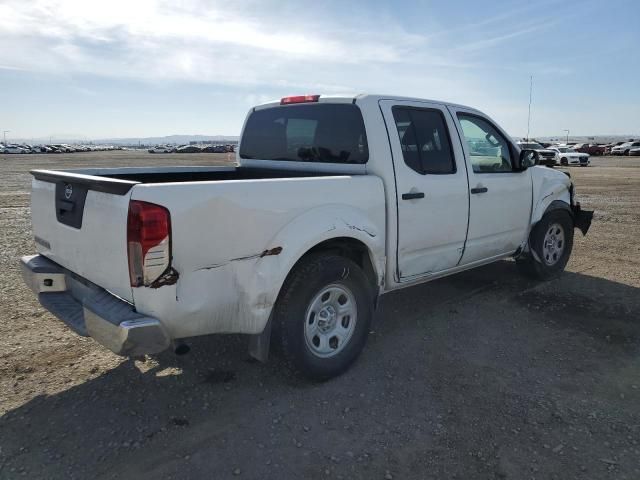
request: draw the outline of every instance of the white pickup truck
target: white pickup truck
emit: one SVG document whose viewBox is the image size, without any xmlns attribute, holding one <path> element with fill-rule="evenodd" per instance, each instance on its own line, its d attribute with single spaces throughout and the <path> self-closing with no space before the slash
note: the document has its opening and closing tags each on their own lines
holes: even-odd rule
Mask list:
<svg viewBox="0 0 640 480">
<path fill-rule="evenodd" d="M 87 334 L 119 355 L 134 356 L 156 353 L 172 346 L 179 352 L 187 350 L 184 338 L 217 333 L 250 334 L 249 352 L 258 359 L 266 360 L 271 339 L 279 343 L 290 366 L 311 378 L 324 379 L 341 373 L 356 359 L 365 344 L 373 312 L 382 294 L 510 257 L 527 273 L 546 280 L 562 272 L 571 254 L 574 226 L 586 234 L 593 214 L 580 209 L 570 177 L 564 173 L 536 166 L 537 152 L 521 149 L 489 117 L 472 108 L 435 101 L 387 96 L 327 97 L 309 94 L 252 107 L 244 125 L 235 167 L 85 169 L 70 171 L 33 170 L 32 223 L 38 255 L 22 258 L 24 278 L 44 306 L 82 336 Z"/>
</svg>

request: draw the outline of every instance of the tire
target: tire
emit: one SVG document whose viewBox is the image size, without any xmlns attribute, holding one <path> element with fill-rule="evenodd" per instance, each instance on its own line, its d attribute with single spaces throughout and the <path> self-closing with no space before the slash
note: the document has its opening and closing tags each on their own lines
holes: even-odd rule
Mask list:
<svg viewBox="0 0 640 480">
<path fill-rule="evenodd" d="M 560 162 L 562 166 L 568 166 L 568 161 L 567 159 L 563 157 Z"/>
<path fill-rule="evenodd" d="M 530 255 L 517 259 L 516 263 L 522 273 L 530 277 L 540 280 L 549 280 L 557 277 L 563 272 L 570 257 L 572 249 L 574 228 L 573 220 L 568 212 L 564 210 L 553 210 L 546 213 L 534 227 L 529 237 Z"/>
<path fill-rule="evenodd" d="M 351 260 L 333 253 L 319 253 L 302 259 L 286 279 L 274 310 L 274 340 L 279 341 L 285 361 L 293 371 L 313 380 L 323 381 L 341 374 L 357 359 L 366 342 L 373 313 L 373 292 L 367 277 L 359 266 Z"/>
</svg>

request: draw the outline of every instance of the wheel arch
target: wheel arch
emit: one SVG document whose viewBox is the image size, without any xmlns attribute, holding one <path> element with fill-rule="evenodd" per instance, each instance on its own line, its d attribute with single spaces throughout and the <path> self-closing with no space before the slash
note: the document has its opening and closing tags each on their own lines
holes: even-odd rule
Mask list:
<svg viewBox="0 0 640 480">
<path fill-rule="evenodd" d="M 377 298 L 380 286 L 379 279 L 375 268 L 371 250 L 365 243 L 358 239 L 351 237 L 335 237 L 321 242 L 307 250 L 296 262 L 292 267 L 287 275 L 287 278 L 298 264 L 310 255 L 319 254 L 324 252 L 329 253 L 334 253 L 351 260 L 361 268 L 369 281 L 369 284 L 375 297 Z"/>
<path fill-rule="evenodd" d="M 294 219 L 282 228 L 270 241 L 265 251 L 277 250 L 277 255 L 263 256 L 256 261 L 252 275 L 254 279 L 251 303 L 263 307 L 268 306 L 269 313 L 277 300 L 286 279 L 304 256 L 325 250 L 338 252 L 351 259 L 361 266 L 370 280 L 376 296 L 384 284 L 386 263 L 385 248 L 385 232 L 384 215 L 376 222 L 367 212 L 356 207 L 344 205 L 328 205 L 313 209 Z"/>
<path fill-rule="evenodd" d="M 258 259 L 254 279 L 268 279 L 265 285 L 262 281 L 262 291 L 254 293 L 254 305 L 268 306 L 268 310 L 262 310 L 264 328 L 262 332 L 251 336 L 249 347 L 249 354 L 261 361 L 265 361 L 268 357 L 271 335 L 272 313 L 287 279 L 291 273 L 302 260 L 320 252 L 336 252 L 360 265 L 369 281 L 376 304 L 384 283 L 384 274 L 386 266 L 384 235 L 384 225 L 374 226 L 363 213 L 355 209 L 343 211 L 339 218 L 335 218 L 335 211 L 330 215 L 324 215 L 319 212 L 310 212 L 288 224 L 272 241 L 272 245 L 283 245 L 279 255 Z M 298 238 L 294 246 L 289 246 L 285 243 L 279 243 L 278 239 L 283 239 Z"/>
</svg>

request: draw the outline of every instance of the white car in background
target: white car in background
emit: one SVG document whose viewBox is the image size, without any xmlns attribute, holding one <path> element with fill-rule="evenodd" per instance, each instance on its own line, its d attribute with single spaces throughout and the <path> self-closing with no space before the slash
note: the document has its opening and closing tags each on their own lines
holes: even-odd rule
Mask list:
<svg viewBox="0 0 640 480">
<path fill-rule="evenodd" d="M 176 151 L 176 148 L 172 146 L 166 145 L 159 145 L 148 149 L 149 154 L 150 153 L 172 153 Z"/>
<path fill-rule="evenodd" d="M 611 148 L 611 155 L 630 155 L 630 151 L 636 148 L 640 148 L 640 141 L 630 141 L 632 142 L 627 142 L 615 147 Z"/>
<path fill-rule="evenodd" d="M 569 147 L 563 146 L 552 146 L 547 149 L 554 151 L 556 155 L 555 159 L 556 161 L 556 165 L 563 166 L 575 165 L 586 166 L 590 165 L 590 158 L 589 154 L 577 152 Z"/>
<path fill-rule="evenodd" d="M 7 145 L 4 149 L 4 153 L 15 154 L 19 154 L 32 153 L 28 149 L 22 146 L 16 145 Z"/>
</svg>

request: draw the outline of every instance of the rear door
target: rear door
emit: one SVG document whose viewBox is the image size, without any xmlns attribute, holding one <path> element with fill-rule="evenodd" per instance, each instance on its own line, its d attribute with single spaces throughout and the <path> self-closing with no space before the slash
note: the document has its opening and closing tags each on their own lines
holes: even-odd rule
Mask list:
<svg viewBox="0 0 640 480">
<path fill-rule="evenodd" d="M 48 258 L 71 271 L 128 301 L 133 301 L 129 277 L 127 247 L 127 221 L 130 190 L 135 182 L 131 182 L 59 172 L 41 173 L 35 170 L 32 184 L 31 207 L 33 233 L 37 251 Z"/>
<path fill-rule="evenodd" d="M 456 130 L 449 114 L 443 105 L 428 102 L 381 100 L 380 105 L 386 123 L 393 158 L 397 187 L 398 233 L 397 264 L 401 281 L 408 281 L 420 276 L 432 274 L 455 267 L 461 259 L 467 230 L 469 201 L 467 179 L 463 153 L 459 141 L 454 137 Z"/>
<path fill-rule="evenodd" d="M 470 207 L 468 232 L 464 255 L 461 261 L 462 265 L 514 253 L 523 242 L 528 234 L 532 203 L 532 183 L 530 170 L 514 171 L 515 157 L 519 152 L 507 135 L 490 120 L 477 112 L 459 107 L 449 107 L 456 122 L 463 144 L 469 177 Z"/>
</svg>

